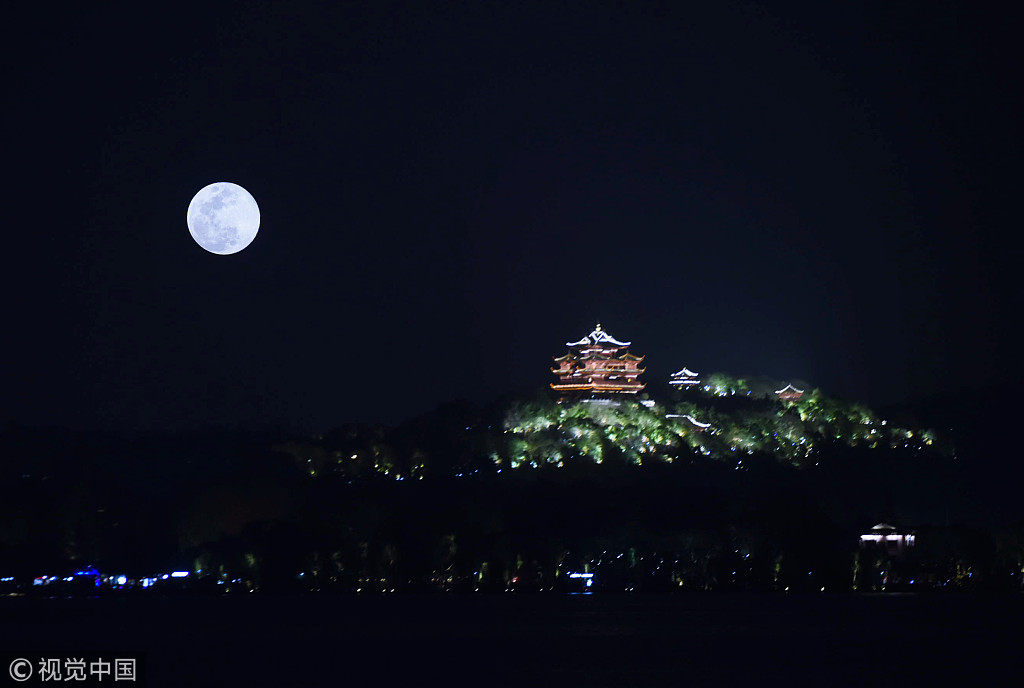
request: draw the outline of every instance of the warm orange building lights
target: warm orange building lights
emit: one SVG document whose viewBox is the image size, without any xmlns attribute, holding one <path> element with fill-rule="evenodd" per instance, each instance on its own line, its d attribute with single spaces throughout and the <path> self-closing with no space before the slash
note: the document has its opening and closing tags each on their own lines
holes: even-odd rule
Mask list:
<svg viewBox="0 0 1024 688">
<path fill-rule="evenodd" d="M 636 394 L 646 386 L 637 379 L 646 370 L 638 367 L 644 357 L 631 354 L 628 350 L 630 343 L 616 340 L 598 324 L 594 331 L 579 341 L 566 343 L 570 350 L 566 355 L 553 359 L 559 367 L 550 369 L 559 378 L 558 382 L 551 383 L 551 388 L 568 396 L 598 398 L 621 394 Z"/>
</svg>

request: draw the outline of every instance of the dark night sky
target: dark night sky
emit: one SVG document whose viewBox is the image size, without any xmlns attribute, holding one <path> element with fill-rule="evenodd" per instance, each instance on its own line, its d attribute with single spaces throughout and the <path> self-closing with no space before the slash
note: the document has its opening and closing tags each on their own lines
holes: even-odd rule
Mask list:
<svg viewBox="0 0 1024 688">
<path fill-rule="evenodd" d="M 1012 28 L 966 4 L 869 1 L 770 7 L 743 3 L 246 3 L 209 5 L 199 12 L 86 3 L 69 13 L 11 17 L 4 29 L 5 241 L 3 250 L 5 369 L 0 420 L 116 429 L 191 428 L 210 423 L 272 423 L 324 430 L 347 421 L 395 421 L 460 396 L 482 402 L 514 389 L 547 385 L 550 360 L 599 322 L 647 358 L 648 378 L 664 378 L 679 368 L 801 379 L 832 393 L 876 404 L 997 385 L 1016 364 L 998 323 L 1014 314 L 1006 257 L 1021 226 L 1014 198 L 1019 188 L 1019 88 Z M 213 181 L 235 181 L 260 203 L 262 223 L 256 242 L 237 256 L 213 256 L 194 244 L 183 221 L 191 195 Z"/>
</svg>

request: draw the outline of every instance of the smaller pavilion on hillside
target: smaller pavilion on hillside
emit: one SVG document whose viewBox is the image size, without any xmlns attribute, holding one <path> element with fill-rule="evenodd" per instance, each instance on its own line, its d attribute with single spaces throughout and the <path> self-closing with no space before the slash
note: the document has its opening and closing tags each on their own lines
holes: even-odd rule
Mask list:
<svg viewBox="0 0 1024 688">
<path fill-rule="evenodd" d="M 669 384 L 677 387 L 683 389 L 698 385 L 700 382 L 698 374 L 685 367 L 683 369 L 675 373 L 670 376 Z"/>
<path fill-rule="evenodd" d="M 775 392 L 779 399 L 787 401 L 795 401 L 800 399 L 804 393 L 804 390 L 798 389 L 789 384 L 787 384 L 783 389 L 777 390 Z"/>
</svg>

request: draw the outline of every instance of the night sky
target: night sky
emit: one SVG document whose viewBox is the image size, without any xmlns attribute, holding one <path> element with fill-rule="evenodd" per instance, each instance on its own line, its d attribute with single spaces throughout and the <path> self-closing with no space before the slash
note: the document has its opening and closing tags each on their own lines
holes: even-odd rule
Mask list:
<svg viewBox="0 0 1024 688">
<path fill-rule="evenodd" d="M 8 16 L 2 31 L 4 162 L 3 329 L 6 349 L 0 421 L 116 430 L 189 429 L 211 424 L 276 425 L 323 431 L 347 422 L 394 422 L 459 397 L 481 402 L 551 382 L 550 361 L 599 323 L 646 358 L 649 382 L 681 369 L 802 380 L 829 393 L 880 405 L 949 393 L 974 394 L 1020 378 L 1001 323 L 1016 313 L 1008 277 L 1019 220 L 1020 98 L 1012 26 L 967 4 L 868 1 L 772 6 L 776 3 L 210 3 L 201 9 L 82 3 L 74 10 Z M 184 220 L 194 192 L 217 180 L 247 187 L 261 207 L 262 225 L 254 244 L 235 256 L 215 256 L 193 243 Z"/>
</svg>

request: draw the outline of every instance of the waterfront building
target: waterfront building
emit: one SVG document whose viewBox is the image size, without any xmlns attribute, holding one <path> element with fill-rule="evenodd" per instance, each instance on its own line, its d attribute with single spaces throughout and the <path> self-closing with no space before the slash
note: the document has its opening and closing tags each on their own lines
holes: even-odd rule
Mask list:
<svg viewBox="0 0 1024 688">
<path fill-rule="evenodd" d="M 869 532 L 860 536 L 860 548 L 875 546 L 885 550 L 890 557 L 902 557 L 908 548 L 915 546 L 916 536 L 912 533 L 899 533 L 895 526 L 884 523 L 878 523 Z"/>
</svg>

